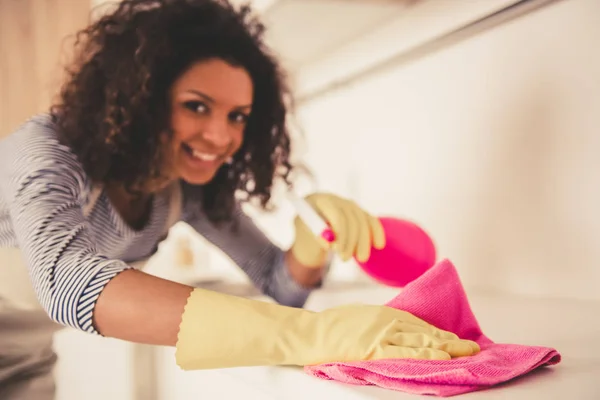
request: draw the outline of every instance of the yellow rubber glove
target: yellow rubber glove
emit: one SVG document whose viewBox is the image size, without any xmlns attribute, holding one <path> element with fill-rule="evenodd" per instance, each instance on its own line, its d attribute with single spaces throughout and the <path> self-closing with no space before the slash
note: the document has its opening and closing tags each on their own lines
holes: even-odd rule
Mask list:
<svg viewBox="0 0 600 400">
<path fill-rule="evenodd" d="M 475 342 L 458 339 L 456 335 L 436 328 L 411 314 L 385 306 L 363 305 L 348 305 L 317 312 L 213 292 L 202 289 L 194 289 L 191 293 L 182 316 L 176 349 L 176 362 L 184 370 L 210 369 L 249 366 L 290 365 L 312 365 L 326 362 L 368 360 L 390 358 L 444 359 L 475 354 L 480 350 Z"/>
<path fill-rule="evenodd" d="M 354 256 L 360 262 L 366 261 L 370 255 L 371 248 L 382 249 L 385 245 L 385 235 L 380 220 L 366 212 L 352 201 L 327 193 L 316 193 L 306 197 L 306 200 L 330 226 L 335 235 L 335 240 L 333 244 L 328 243 L 323 239 L 314 235 L 307 226 L 299 217 L 295 217 L 295 240 L 291 248 L 292 254 L 302 264 L 308 267 L 319 267 L 323 265 L 327 257 L 327 252 L 331 247 L 344 262 Z"/>
</svg>

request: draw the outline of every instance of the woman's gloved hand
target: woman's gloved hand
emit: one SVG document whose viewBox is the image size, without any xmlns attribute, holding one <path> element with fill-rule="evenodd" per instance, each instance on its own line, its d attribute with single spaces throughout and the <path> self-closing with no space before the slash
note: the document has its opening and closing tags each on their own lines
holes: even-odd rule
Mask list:
<svg viewBox="0 0 600 400">
<path fill-rule="evenodd" d="M 339 255 L 342 260 L 346 261 L 353 257 L 362 262 L 367 260 L 370 255 L 371 248 L 382 249 L 385 245 L 385 236 L 383 228 L 379 219 L 371 215 L 362 209 L 352 201 L 327 193 L 316 193 L 306 197 L 306 200 L 330 226 L 335 236 L 335 241 L 331 244 L 313 234 L 308 227 L 299 217 L 295 217 L 295 240 L 291 248 L 292 254 L 302 264 L 308 267 L 321 267 L 327 258 L 327 251 L 331 248 Z"/>
<path fill-rule="evenodd" d="M 401 358 L 443 360 L 477 354 L 481 350 L 475 342 L 460 339 L 453 333 L 438 328 L 407 312 L 386 306 L 354 304 L 336 307 L 314 314 L 315 323 L 307 333 L 313 342 L 314 354 L 307 353 L 308 357 L 301 361 L 302 365 L 334 361 L 373 360 L 391 358 Z"/>
<path fill-rule="evenodd" d="M 348 305 L 317 312 L 213 292 L 196 288 L 191 294 L 184 311 L 178 337 L 176 356 L 177 364 L 184 370 L 276 365 L 311 365 L 337 361 L 341 362 L 395 358 L 428 359 L 445 360 L 455 357 L 475 355 L 480 349 L 475 342 L 460 339 L 454 334 L 437 328 L 407 312 L 385 306 L 367 305 Z"/>
</svg>

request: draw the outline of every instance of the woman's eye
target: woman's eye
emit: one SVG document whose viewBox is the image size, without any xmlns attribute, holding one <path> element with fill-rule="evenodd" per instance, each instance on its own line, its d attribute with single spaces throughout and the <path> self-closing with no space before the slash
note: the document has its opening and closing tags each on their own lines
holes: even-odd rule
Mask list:
<svg viewBox="0 0 600 400">
<path fill-rule="evenodd" d="M 246 123 L 248 119 L 248 115 L 245 114 L 240 112 L 235 112 L 237 113 L 232 113 L 230 116 L 230 120 L 235 123 L 245 124 Z"/>
<path fill-rule="evenodd" d="M 193 112 L 202 113 L 207 112 L 208 108 L 204 103 L 197 101 L 189 101 L 184 103 L 184 106 Z"/>
</svg>

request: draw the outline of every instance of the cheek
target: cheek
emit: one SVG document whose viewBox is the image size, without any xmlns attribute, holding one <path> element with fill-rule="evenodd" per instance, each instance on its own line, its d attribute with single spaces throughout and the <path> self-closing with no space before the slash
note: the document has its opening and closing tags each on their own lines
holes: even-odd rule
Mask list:
<svg viewBox="0 0 600 400">
<path fill-rule="evenodd" d="M 237 131 L 233 134 L 232 135 L 232 153 L 234 153 L 238 151 L 241 147 L 243 143 L 244 139 L 244 130 L 242 129 L 238 131 Z"/>
<path fill-rule="evenodd" d="M 197 129 L 197 124 L 195 120 L 186 114 L 184 110 L 178 109 L 173 111 L 170 119 L 172 132 L 174 132 L 173 137 L 174 142 L 180 143 L 185 141 L 195 134 L 194 133 Z"/>
</svg>

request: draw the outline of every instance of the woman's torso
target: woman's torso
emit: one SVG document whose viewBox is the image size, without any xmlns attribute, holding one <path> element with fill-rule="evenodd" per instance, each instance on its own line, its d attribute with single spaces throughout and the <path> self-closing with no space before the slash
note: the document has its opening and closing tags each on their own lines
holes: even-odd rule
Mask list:
<svg viewBox="0 0 600 400">
<path fill-rule="evenodd" d="M 167 221 L 169 217 L 171 190 L 165 190 L 152 198 L 149 215 L 149 219 L 142 229 L 134 230 L 127 224 L 113 205 L 105 191 L 101 192 L 86 215 L 86 229 L 96 245 L 98 252 L 110 258 L 115 258 L 128 262 L 132 262 L 147 258 L 154 253 L 159 242 L 165 237 Z M 64 149 L 58 149 L 56 134 L 49 116 L 45 115 L 40 115 L 31 119 L 27 124 L 36 124 L 35 129 L 21 129 L 16 132 L 17 137 L 7 138 L 12 141 L 22 142 L 25 146 L 45 146 L 46 158 L 64 157 Z M 11 218 L 8 203 L 0 190 L 0 247 L 19 247 L 15 233 L 15 227 Z M 72 185 L 71 181 L 65 180 L 65 182 L 31 182 L 33 184 L 47 187 L 51 190 L 73 190 L 65 185 Z M 81 198 L 89 200 L 93 189 L 91 182 L 84 175 L 82 184 Z M 11 155 L 2 153 L 13 150 L 14 146 L 6 146 L 0 141 L 0 157 L 7 157 Z M 45 218 L 44 214 L 40 213 L 39 218 Z M 0 174 L 0 179 L 7 179 Z"/>
</svg>

